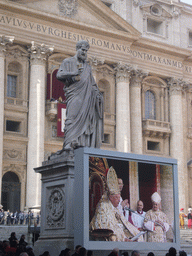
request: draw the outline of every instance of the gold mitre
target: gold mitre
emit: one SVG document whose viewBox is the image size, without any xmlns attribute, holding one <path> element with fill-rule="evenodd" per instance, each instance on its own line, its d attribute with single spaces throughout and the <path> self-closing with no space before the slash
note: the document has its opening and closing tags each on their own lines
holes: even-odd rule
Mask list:
<svg viewBox="0 0 192 256">
<path fill-rule="evenodd" d="M 113 167 L 110 167 L 107 174 L 107 184 L 108 190 L 111 195 L 118 194 L 120 193 L 118 181 L 117 175 Z"/>
</svg>

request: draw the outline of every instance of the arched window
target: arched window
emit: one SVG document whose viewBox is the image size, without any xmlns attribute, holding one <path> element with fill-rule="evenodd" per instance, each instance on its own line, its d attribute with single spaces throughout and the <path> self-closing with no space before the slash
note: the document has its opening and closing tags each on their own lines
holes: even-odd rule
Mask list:
<svg viewBox="0 0 192 256">
<path fill-rule="evenodd" d="M 7 83 L 7 97 L 20 98 L 21 98 L 22 91 L 21 87 L 22 83 L 22 66 L 17 62 L 10 62 L 8 66 Z"/>
<path fill-rule="evenodd" d="M 156 120 L 156 102 L 154 93 L 149 90 L 147 90 L 145 94 L 145 119 L 151 119 Z"/>
<path fill-rule="evenodd" d="M 20 201 L 21 185 L 19 179 L 19 177 L 13 172 L 10 171 L 5 173 L 2 179 L 2 203 L 4 210 L 9 210 L 12 212 L 19 211 L 20 209 Z"/>
</svg>

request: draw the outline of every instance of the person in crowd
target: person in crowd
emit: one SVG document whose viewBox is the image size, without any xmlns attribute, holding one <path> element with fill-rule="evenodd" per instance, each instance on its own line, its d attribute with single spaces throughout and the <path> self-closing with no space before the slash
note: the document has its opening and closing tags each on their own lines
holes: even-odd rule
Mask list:
<svg viewBox="0 0 192 256">
<path fill-rule="evenodd" d="M 87 256 L 93 256 L 93 251 L 92 250 L 88 250 L 87 252 Z"/>
<path fill-rule="evenodd" d="M 81 245 L 76 245 L 75 249 L 75 253 L 71 256 L 78 256 L 79 254 L 79 250 L 81 247 Z"/>
<path fill-rule="evenodd" d="M 49 251 L 44 251 L 43 254 L 39 255 L 42 256 L 50 256 L 50 255 Z"/>
<path fill-rule="evenodd" d="M 17 211 L 17 209 L 15 213 L 14 212 L 14 217 L 13 224 L 16 224 L 17 226 L 19 219 L 19 215 Z"/>
<path fill-rule="evenodd" d="M 85 248 L 83 247 L 82 246 L 79 250 L 79 256 L 86 256 L 87 254 L 87 252 Z"/>
<path fill-rule="evenodd" d="M 23 252 L 18 255 L 20 256 L 28 256 L 27 252 Z"/>
<path fill-rule="evenodd" d="M 151 210 L 147 211 L 144 222 L 144 227 L 149 231 L 147 235 L 147 242 L 166 242 L 166 233 L 169 229 L 169 225 L 168 220 L 166 214 L 161 211 L 160 208 L 161 199 L 160 195 L 156 192 L 154 193 L 153 193 L 151 197 L 152 203 L 153 206 Z"/>
<path fill-rule="evenodd" d="M 23 234 L 20 239 L 19 244 L 19 246 L 21 246 L 25 248 L 26 250 L 26 246 L 29 244 L 25 241 L 25 235 Z"/>
<path fill-rule="evenodd" d="M 153 252 L 150 252 L 146 255 L 149 256 L 155 256 Z"/>
<path fill-rule="evenodd" d="M 144 220 L 146 214 L 147 213 L 143 211 L 144 204 L 143 203 L 141 200 L 138 200 L 137 203 L 137 209 L 134 214 L 133 212 L 131 215 L 132 221 L 134 226 L 138 228 L 140 230 L 144 229 L 143 228 Z"/>
<path fill-rule="evenodd" d="M 125 256 L 129 256 L 128 252 L 124 252 L 120 255 Z"/>
<path fill-rule="evenodd" d="M 39 213 L 37 213 L 36 219 L 36 223 L 38 226 L 40 218 L 40 217 Z"/>
<path fill-rule="evenodd" d="M 19 243 L 19 242 L 16 237 L 16 233 L 14 232 L 12 232 L 10 238 L 9 237 L 10 247 L 13 247 L 17 248 L 17 246 Z"/>
<path fill-rule="evenodd" d="M 33 251 L 32 247 L 27 245 L 26 247 L 26 251 L 29 256 L 35 256 Z"/>
<path fill-rule="evenodd" d="M 65 248 L 67 249 L 61 251 L 59 255 L 60 256 L 70 256 L 71 254 L 71 250 L 69 248 Z"/>
<path fill-rule="evenodd" d="M 14 223 L 14 213 L 12 212 L 10 213 L 10 217 L 11 225 L 15 224 Z"/>
<path fill-rule="evenodd" d="M 181 251 L 179 251 L 179 256 L 187 256 L 187 253 L 183 250 Z"/>
<path fill-rule="evenodd" d="M 117 176 L 115 170 L 111 166 L 107 174 L 107 189 L 101 198 L 96 208 L 95 214 L 92 220 L 91 219 L 90 228 L 91 230 L 100 229 L 106 229 L 111 230 L 114 232 L 109 237 L 110 242 L 111 241 L 128 241 L 132 238 L 140 233 L 136 227 L 135 227 L 129 222 L 125 219 L 124 215 L 122 215 L 119 211 L 117 207 L 118 207 L 120 200 L 120 193 Z M 143 237 L 139 237 L 137 241 L 143 241 Z"/>
<path fill-rule="evenodd" d="M 140 256 L 140 252 L 138 250 L 134 250 L 133 252 L 132 250 L 131 256 Z"/>
<path fill-rule="evenodd" d="M 5 217 L 4 210 L 3 209 L 0 209 L 0 224 L 4 224 L 4 215 Z"/>
<path fill-rule="evenodd" d="M 29 213 L 28 211 L 25 215 L 25 224 L 28 225 L 29 221 Z"/>
<path fill-rule="evenodd" d="M 169 256 L 176 256 L 177 252 L 175 248 L 174 247 L 170 247 L 168 252 Z"/>
<path fill-rule="evenodd" d="M 24 212 L 22 211 L 20 211 L 19 216 L 19 222 L 21 226 L 24 222 L 24 217 L 25 219 L 24 214 Z"/>
<path fill-rule="evenodd" d="M 188 211 L 188 217 L 187 215 L 188 221 L 188 228 L 191 229 L 192 227 L 192 210 L 190 207 Z"/>
<path fill-rule="evenodd" d="M 184 208 L 182 208 L 181 207 L 179 216 L 180 222 L 180 228 L 183 229 L 184 229 L 184 223 L 185 225 L 184 221 L 184 218 L 188 216 L 184 213 Z"/>
<path fill-rule="evenodd" d="M 6 216 L 6 224 L 9 225 L 10 225 L 11 221 L 11 217 L 10 212 L 8 209 Z"/>
</svg>

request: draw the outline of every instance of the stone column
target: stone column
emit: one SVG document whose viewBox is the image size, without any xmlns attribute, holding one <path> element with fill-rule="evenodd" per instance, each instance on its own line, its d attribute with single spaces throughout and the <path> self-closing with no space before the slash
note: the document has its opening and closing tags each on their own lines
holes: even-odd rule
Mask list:
<svg viewBox="0 0 192 256">
<path fill-rule="evenodd" d="M 142 123 L 141 100 L 141 84 L 142 80 L 147 74 L 142 72 L 141 70 L 136 70 L 135 68 L 132 73 L 130 91 L 130 105 L 131 125 L 131 151 L 134 153 L 142 154 L 143 150 L 142 127 Z"/>
<path fill-rule="evenodd" d="M 185 162 L 184 149 L 184 144 L 183 123 L 183 119 L 182 94 L 185 83 L 180 79 L 177 79 L 171 78 L 168 83 L 169 87 L 170 97 L 170 122 L 172 131 L 170 139 L 170 156 L 178 160 L 178 176 L 179 198 L 179 208 L 183 207 L 186 211 L 187 204 L 186 206 L 187 180 L 187 163 Z"/>
<path fill-rule="evenodd" d="M 139 186 L 138 169 L 138 164 L 139 163 L 130 161 L 129 164 L 129 184 L 130 200 L 130 208 L 136 210 L 137 208 L 137 202 L 139 199 Z"/>
<path fill-rule="evenodd" d="M 1 34 L 0 39 L 0 71 L 1 69 L 0 76 L 0 103 L 1 101 L 0 108 L 0 180 L 0 190 L 1 192 L 2 185 L 2 176 L 3 158 L 3 141 L 4 123 L 4 99 L 5 95 L 4 91 L 5 85 L 5 58 L 6 46 L 14 41 L 14 37 L 6 36 L 2 36 Z M 0 203 L 1 201 L 1 193 L 0 194 Z"/>
<path fill-rule="evenodd" d="M 29 102 L 29 107 L 28 130 L 28 144 L 27 167 L 27 177 L 26 206 L 29 207 L 39 206 L 41 202 L 41 189 L 40 174 L 36 174 L 33 169 L 33 168 L 41 166 L 44 159 L 44 139 L 45 107 L 45 94 L 46 72 L 46 62 L 48 54 L 54 49 L 48 47 L 43 44 L 41 45 L 37 45 L 32 42 L 32 46 L 29 50 L 31 54 L 30 57 L 30 79 Z"/>
<path fill-rule="evenodd" d="M 131 66 L 127 64 L 119 63 L 118 63 L 115 69 L 116 73 L 116 148 L 118 151 L 125 152 L 131 152 L 130 128 L 130 103 L 129 98 L 130 100 L 129 89 L 129 83 L 131 70 Z"/>
</svg>

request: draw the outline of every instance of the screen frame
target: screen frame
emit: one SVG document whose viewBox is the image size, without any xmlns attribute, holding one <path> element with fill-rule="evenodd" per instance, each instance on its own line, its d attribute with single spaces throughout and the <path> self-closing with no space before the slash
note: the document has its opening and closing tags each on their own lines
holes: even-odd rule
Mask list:
<svg viewBox="0 0 192 256">
<path fill-rule="evenodd" d="M 92 148 L 83 147 L 75 150 L 75 159 L 74 202 L 74 245 L 80 244 L 88 250 L 111 250 L 111 248 L 118 248 L 121 250 L 151 250 L 155 251 L 160 250 L 167 250 L 171 247 L 175 247 L 178 251 L 180 248 L 180 241 L 179 218 L 179 210 L 178 187 L 177 159 L 161 157 L 118 152 L 113 151 L 103 150 Z M 107 158 L 111 158 L 116 160 L 140 162 L 152 164 L 171 165 L 173 172 L 173 194 L 174 216 L 174 222 L 175 238 L 173 242 L 158 243 L 148 242 L 124 242 L 102 241 L 90 241 L 89 238 L 89 156 L 94 157 Z"/>
</svg>

